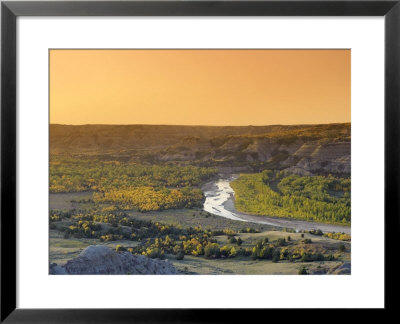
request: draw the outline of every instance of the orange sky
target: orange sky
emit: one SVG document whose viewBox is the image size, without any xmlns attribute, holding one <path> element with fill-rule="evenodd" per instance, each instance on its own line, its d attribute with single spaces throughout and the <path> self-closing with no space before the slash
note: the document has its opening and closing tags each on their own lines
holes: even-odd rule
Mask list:
<svg viewBox="0 0 400 324">
<path fill-rule="evenodd" d="M 64 124 L 175 124 L 198 125 L 254 125 L 350 122 L 350 50 L 50 50 L 50 122 Z"/>
</svg>

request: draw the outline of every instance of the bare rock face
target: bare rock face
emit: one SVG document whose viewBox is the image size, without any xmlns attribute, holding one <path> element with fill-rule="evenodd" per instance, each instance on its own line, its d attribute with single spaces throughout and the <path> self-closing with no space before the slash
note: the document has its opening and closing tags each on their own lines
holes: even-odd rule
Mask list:
<svg viewBox="0 0 400 324">
<path fill-rule="evenodd" d="M 60 266 L 55 263 L 51 263 L 53 264 L 50 264 L 49 273 L 52 274 L 56 274 L 60 275 L 67 274 L 66 269 L 65 271 L 64 267 Z"/>
<path fill-rule="evenodd" d="M 304 144 L 293 156 L 301 159 L 296 164 L 287 169 L 288 171 L 302 175 L 306 175 L 323 173 L 344 174 L 350 174 L 351 170 L 351 146 L 350 142 L 339 142 L 341 143 L 318 144 L 312 143 Z"/>
<path fill-rule="evenodd" d="M 86 247 L 78 257 L 69 261 L 63 266 L 59 266 L 55 264 L 50 264 L 50 274 L 75 274 L 79 275 L 86 274 L 109 274 L 113 275 L 120 274 L 163 274 L 167 275 L 172 274 L 177 274 L 177 271 L 171 262 L 166 260 L 151 259 L 145 256 L 137 255 L 133 255 L 128 252 L 116 252 L 105 246 L 98 245 Z"/>
<path fill-rule="evenodd" d="M 343 263 L 336 265 L 332 267 L 327 264 L 323 265 L 319 265 L 318 268 L 310 269 L 309 272 L 310 275 L 350 275 L 351 273 L 351 263 L 349 262 L 343 262 Z"/>
<path fill-rule="evenodd" d="M 351 273 L 351 263 L 348 262 L 344 262 L 344 263 L 336 268 L 335 268 L 328 272 L 328 274 L 346 275 L 350 275 Z"/>
</svg>

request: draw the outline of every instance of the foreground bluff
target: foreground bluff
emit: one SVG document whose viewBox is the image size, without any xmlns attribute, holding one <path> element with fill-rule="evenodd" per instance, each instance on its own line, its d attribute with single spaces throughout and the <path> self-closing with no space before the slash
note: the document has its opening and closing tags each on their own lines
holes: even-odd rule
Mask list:
<svg viewBox="0 0 400 324">
<path fill-rule="evenodd" d="M 116 252 L 105 246 L 97 245 L 99 246 L 89 246 L 76 258 L 69 261 L 63 266 L 59 266 L 54 263 L 50 265 L 50 274 L 78 274 L 76 275 L 88 274 L 163 274 L 167 275 L 172 274 L 177 274 L 177 271 L 170 261 L 166 260 L 151 259 L 147 257 L 139 255 L 133 255 L 128 252 Z"/>
</svg>

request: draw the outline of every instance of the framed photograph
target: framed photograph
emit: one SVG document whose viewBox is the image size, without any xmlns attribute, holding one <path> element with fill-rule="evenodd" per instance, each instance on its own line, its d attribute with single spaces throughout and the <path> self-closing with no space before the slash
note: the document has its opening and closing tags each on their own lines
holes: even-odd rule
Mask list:
<svg viewBox="0 0 400 324">
<path fill-rule="evenodd" d="M 395 303 L 389 296 L 398 281 L 394 275 L 395 239 L 399 233 L 399 119 L 400 3 L 396 1 L 266 1 L 89 1 L 3 1 L 1 7 L 1 319 L 7 323 L 27 322 L 84 323 L 89 321 L 116 322 L 226 321 L 235 317 L 238 310 L 363 308 L 391 309 Z M 202 309 L 214 309 L 211 319 Z"/>
</svg>

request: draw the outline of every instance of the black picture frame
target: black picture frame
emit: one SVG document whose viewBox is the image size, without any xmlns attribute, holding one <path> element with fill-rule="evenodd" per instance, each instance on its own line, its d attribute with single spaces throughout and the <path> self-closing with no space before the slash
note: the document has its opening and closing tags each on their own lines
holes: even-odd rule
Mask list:
<svg viewBox="0 0 400 324">
<path fill-rule="evenodd" d="M 74 1 L 2 1 L 1 6 L 1 322 L 10 323 L 77 323 L 180 322 L 223 322 L 236 319 L 242 310 L 215 309 L 212 314 L 203 310 L 131 309 L 20 309 L 16 308 L 17 293 L 16 288 L 16 162 L 16 53 L 16 19 L 20 16 L 385 16 L 385 22 L 385 310 L 393 310 L 396 305 L 396 299 L 392 298 L 399 280 L 396 269 L 392 264 L 396 258 L 396 245 L 391 241 L 399 235 L 399 214 L 400 206 L 399 183 L 400 143 L 399 139 L 400 117 L 400 0 L 384 1 L 292 1 L 262 0 L 258 1 Z M 251 310 L 253 319 L 263 310 Z"/>
</svg>

